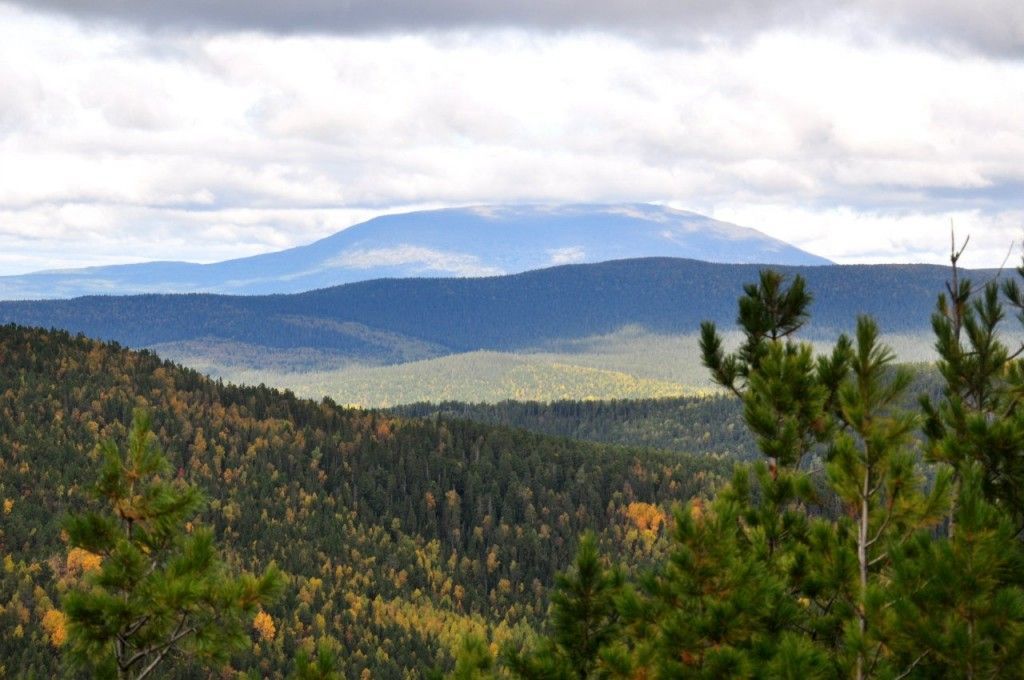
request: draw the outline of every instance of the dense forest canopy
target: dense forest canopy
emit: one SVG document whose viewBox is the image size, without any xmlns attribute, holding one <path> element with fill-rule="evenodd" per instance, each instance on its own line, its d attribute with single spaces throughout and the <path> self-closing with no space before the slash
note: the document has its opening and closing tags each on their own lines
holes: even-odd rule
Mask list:
<svg viewBox="0 0 1024 680">
<path fill-rule="evenodd" d="M 78 298 L 72 300 L 0 302 L 0 322 L 65 329 L 139 348 L 162 343 L 214 338 L 278 349 L 312 348 L 329 352 L 336 362 L 345 359 L 394 363 L 422 357 L 484 349 L 520 350 L 559 340 L 611 333 L 632 324 L 659 333 L 695 333 L 704 319 L 730 325 L 735 317 L 735 298 L 744 283 L 756 278 L 759 266 L 721 264 L 669 258 L 650 258 L 558 267 L 509 276 L 459 279 L 380 279 L 297 294 L 243 297 L 208 295 L 152 295 Z M 930 331 L 930 311 L 948 273 L 947 268 L 925 265 L 834 265 L 815 267 L 780 267 L 782 273 L 803 275 L 815 293 L 810 329 L 830 337 L 848 328 L 851 319 L 862 313 L 873 315 L 886 333 Z M 977 271 L 978 279 L 995 276 L 995 271 Z"/>
<path fill-rule="evenodd" d="M 0 629 L 11 632 L 0 639 L 0 664 L 8 675 L 51 677 L 59 673 L 60 657 L 52 652 L 64 635 L 54 614 L 67 585 L 89 568 L 88 556 L 68 551 L 61 534 L 62 516 L 87 505 L 86 489 L 96 476 L 96 441 L 108 438 L 124 440 L 134 409 L 150 410 L 156 435 L 170 456 L 175 473 L 197 484 L 210 499 L 204 517 L 226 549 L 228 564 L 258 572 L 273 559 L 291 578 L 287 592 L 268 611 L 275 633 L 254 631 L 252 650 L 232 660 L 235 667 L 276 678 L 290 671 L 297 653 L 323 640 L 338 651 L 346 675 L 399 679 L 432 667 L 448 667 L 463 635 L 472 631 L 496 641 L 528 636 L 546 611 L 553 575 L 569 563 L 581 532 L 596 528 L 605 548 L 635 564 L 648 563 L 663 547 L 664 518 L 672 503 L 710 494 L 729 468 L 727 459 L 591 444 L 450 418 L 410 419 L 305 400 L 269 388 L 228 386 L 145 353 L 60 332 L 0 326 L 0 554 Z M 189 678 L 199 671 L 183 661 L 174 673 Z"/>
<path fill-rule="evenodd" d="M 407 417 L 428 417 L 437 415 L 517 428 L 575 439 L 626 445 L 639 445 L 694 454 L 719 454 L 738 460 L 751 459 L 758 455 L 755 441 L 744 424 L 741 402 L 730 396 L 716 396 L 634 400 L 530 402 L 505 401 L 494 404 L 453 402 L 408 404 L 392 408 L 388 412 Z"/>
</svg>

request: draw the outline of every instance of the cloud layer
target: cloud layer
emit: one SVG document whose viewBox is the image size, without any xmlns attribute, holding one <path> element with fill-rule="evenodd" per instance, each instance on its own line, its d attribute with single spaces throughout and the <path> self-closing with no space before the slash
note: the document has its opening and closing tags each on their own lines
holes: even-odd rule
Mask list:
<svg viewBox="0 0 1024 680">
<path fill-rule="evenodd" d="M 76 2 L 45 2 L 53 15 L 0 4 L 0 274 L 54 267 L 156 259 L 216 260 L 303 244 L 379 213 L 415 207 L 484 203 L 654 201 L 745 224 L 837 261 L 943 260 L 951 218 L 973 237 L 970 264 L 997 264 L 1024 226 L 1024 126 L 1024 61 L 1013 57 L 1020 48 L 1020 5 L 1007 3 L 960 17 L 957 3 L 849 3 L 839 12 L 824 12 L 825 3 L 651 3 L 642 11 L 627 12 L 635 3 L 597 3 L 582 17 L 570 3 L 416 3 L 348 3 L 339 15 L 330 3 L 235 3 Z M 667 23 L 689 26 L 691 41 L 636 39 Z M 863 38 L 872 16 L 894 30 Z M 809 21 L 828 24 L 825 32 L 806 31 Z M 110 18 L 130 21 L 136 28 L 106 23 Z M 193 26 L 202 31 L 152 30 Z M 528 9 L 496 11 L 503 4 Z"/>
<path fill-rule="evenodd" d="M 745 40 L 766 30 L 842 27 L 865 34 L 889 34 L 944 48 L 957 48 L 1004 56 L 1024 53 L 1024 7 L 1016 0 L 808 0 L 643 0 L 519 0 L 515 2 L 481 2 L 477 0 L 300 0 L 131 0 L 15 0 L 15 4 L 93 19 L 118 20 L 157 30 L 229 31 L 246 30 L 276 33 L 312 33 L 349 35 L 386 32 L 417 33 L 426 30 L 517 28 L 561 32 L 587 30 L 679 43 L 718 39 Z"/>
</svg>

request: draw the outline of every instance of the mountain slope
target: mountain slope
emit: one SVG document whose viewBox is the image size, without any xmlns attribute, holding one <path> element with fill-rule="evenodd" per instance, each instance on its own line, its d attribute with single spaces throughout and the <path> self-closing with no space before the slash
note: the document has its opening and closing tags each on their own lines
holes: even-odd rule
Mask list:
<svg viewBox="0 0 1024 680">
<path fill-rule="evenodd" d="M 489 276 L 521 272 L 553 265 L 655 256 L 671 256 L 718 262 L 806 265 L 828 264 L 826 260 L 755 231 L 688 212 L 647 205 L 499 206 L 436 210 L 383 216 L 358 224 L 314 243 L 284 251 L 205 265 L 180 262 L 157 262 L 38 273 L 0 278 L 0 299 L 39 299 L 101 294 L 214 292 L 241 294 L 291 293 L 379 278 Z"/>
<path fill-rule="evenodd" d="M 167 295 L 80 298 L 69 300 L 0 302 L 0 322 L 60 328 L 137 347 L 210 338 L 280 349 L 314 348 L 357 359 L 385 363 L 484 349 L 510 351 L 614 332 L 631 324 L 658 333 L 693 333 L 706 318 L 732 328 L 738 290 L 758 277 L 759 265 L 725 265 L 665 257 L 557 267 L 510 276 L 473 279 L 396 279 L 370 281 L 292 295 L 253 296 Z M 850 328 L 857 314 L 872 314 L 886 333 L 928 331 L 935 300 L 949 274 L 947 268 L 925 265 L 837 265 L 778 269 L 786 274 L 803 274 L 813 295 L 811 332 L 826 336 Z M 965 272 L 979 280 L 996 275 L 991 270 Z"/>
<path fill-rule="evenodd" d="M 298 651 L 325 640 L 339 655 L 345 677 L 394 680 L 421 676 L 431 666 L 449 667 L 462 635 L 474 633 L 499 642 L 536 624 L 547 610 L 546 589 L 571 558 L 580 531 L 595 529 L 607 550 L 630 565 L 641 565 L 656 554 L 661 529 L 642 540 L 629 516 L 630 504 L 657 504 L 659 513 L 695 495 L 707 495 L 730 467 L 722 458 L 597 445 L 446 418 L 417 420 L 341 408 L 328 401 L 306 401 L 268 388 L 226 386 L 145 353 L 52 332 L 0 325 L 0 605 L 0 677 L 59 677 L 62 668 L 41 622 L 78 574 L 61 539 L 61 517 L 90 503 L 89 486 L 99 470 L 93 450 L 97 438 L 124 439 L 133 407 L 152 411 L 155 432 L 178 474 L 201 487 L 210 501 L 203 520 L 213 526 L 231 564 L 257 571 L 273 559 L 291 576 L 287 593 L 268 611 L 278 627 L 274 641 L 260 641 L 232 658 L 235 669 L 258 670 L 260 677 L 286 677 Z M 172 679 L 208 676 L 183 662 L 164 676 Z"/>
<path fill-rule="evenodd" d="M 700 393 L 711 387 L 700 363 L 696 337 L 702 319 L 715 320 L 725 331 L 734 327 L 737 290 L 758 277 L 758 265 L 728 265 L 664 258 L 563 266 L 511 276 L 474 279 L 398 279 L 371 281 L 293 295 L 231 297 L 210 295 L 91 297 L 68 300 L 0 303 L 0 321 L 59 328 L 158 352 L 214 376 L 234 382 L 275 385 L 306 396 L 329 396 L 339 402 L 383 407 L 410 401 L 451 399 L 467 401 L 634 398 Z M 933 355 L 930 316 L 949 271 L 937 266 L 835 266 L 779 268 L 790 275 L 802 273 L 815 297 L 806 338 L 828 342 L 853 326 L 857 313 L 873 315 L 903 361 L 929 361 Z M 979 281 L 992 277 L 993 271 L 964 272 Z"/>
</svg>

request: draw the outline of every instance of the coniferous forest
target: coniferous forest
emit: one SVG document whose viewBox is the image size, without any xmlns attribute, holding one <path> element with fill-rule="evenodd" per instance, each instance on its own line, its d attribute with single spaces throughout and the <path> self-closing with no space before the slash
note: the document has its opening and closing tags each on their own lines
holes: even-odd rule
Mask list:
<svg viewBox="0 0 1024 680">
<path fill-rule="evenodd" d="M 282 677 L 293 672 L 297 656 L 321 643 L 333 650 L 346 677 L 415 678 L 425 669 L 449 669 L 463 637 L 473 633 L 496 644 L 528 638 L 544 617 L 555 573 L 570 563 L 582 531 L 597 530 L 606 549 L 631 564 L 650 563 L 662 548 L 663 520 L 672 503 L 710 494 L 730 468 L 725 457 L 693 457 L 654 450 L 596 445 L 460 420 L 399 418 L 304 400 L 268 388 L 227 386 L 148 354 L 62 333 L 8 326 L 0 328 L 0 496 L 2 500 L 0 594 L 0 666 L 12 677 L 54 677 L 63 669 L 59 651 L 68 636 L 58 615 L 63 597 L 95 565 L 96 555 L 71 548 L 61 530 L 66 514 L 94 507 L 89 491 L 100 471 L 99 440 L 126 441 L 136 409 L 149 412 L 155 437 L 169 458 L 173 475 L 195 484 L 208 499 L 199 517 L 212 528 L 230 569 L 258 572 L 274 561 L 288 579 L 283 594 L 264 611 L 273 625 L 251 630 L 252 644 L 229 660 L 229 668 L 243 669 L 255 676 Z M 193 677 L 200 670 L 185 659 L 176 659 L 170 677 Z"/>
<path fill-rule="evenodd" d="M 0 0 L 0 680 L 1024 680 L 1024 0 Z"/>
<path fill-rule="evenodd" d="M 711 413 L 691 426 L 723 441 L 701 445 L 683 428 L 664 428 L 664 404 L 579 406 L 575 430 L 569 405 L 499 405 L 484 424 L 466 419 L 481 407 L 414 407 L 398 413 L 347 409 L 266 388 L 225 385 L 156 357 L 67 333 L 11 326 L 0 328 L 0 496 L 2 500 L 0 611 L 2 672 L 15 677 L 89 676 L 134 677 L 118 665 L 150 657 L 160 677 L 404 677 L 908 678 L 1024 676 L 1024 502 L 1024 360 L 1001 340 L 1009 313 L 1024 311 L 1024 295 L 1014 280 L 975 287 L 954 277 L 933 314 L 938 373 L 914 374 L 881 342 L 878 324 L 865 315 L 823 355 L 799 338 L 813 297 L 803 279 L 766 271 L 742 290 L 737 319 L 744 341 L 729 349 L 715 323 L 703 324 L 702 362 L 729 397 L 673 404 L 674 410 Z M 580 441 L 604 409 L 620 424 L 657 413 L 648 443 L 692 442 L 693 453 Z M 550 422 L 547 435 L 501 425 Z M 726 438 L 741 425 L 746 433 L 737 445 Z M 629 441 L 621 428 L 601 438 Z"/>
</svg>

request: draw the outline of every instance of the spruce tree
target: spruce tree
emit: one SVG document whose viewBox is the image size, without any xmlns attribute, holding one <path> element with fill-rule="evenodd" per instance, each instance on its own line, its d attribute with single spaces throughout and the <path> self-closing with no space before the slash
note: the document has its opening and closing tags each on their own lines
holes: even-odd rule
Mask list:
<svg viewBox="0 0 1024 680">
<path fill-rule="evenodd" d="M 172 479 L 170 464 L 158 445 L 147 415 L 136 411 L 125 451 L 110 439 L 98 445 L 102 468 L 93 492 L 105 510 L 73 515 L 65 522 L 69 545 L 101 557 L 101 565 L 65 596 L 62 605 L 67 618 L 70 663 L 96 677 L 141 679 L 148 677 L 180 655 L 187 655 L 204 663 L 220 664 L 248 641 L 248 625 L 259 608 L 275 599 L 283 584 L 283 576 L 272 564 L 259 576 L 230 574 L 214 543 L 213 532 L 195 519 L 204 502 L 198 489 L 181 479 Z"/>
</svg>

